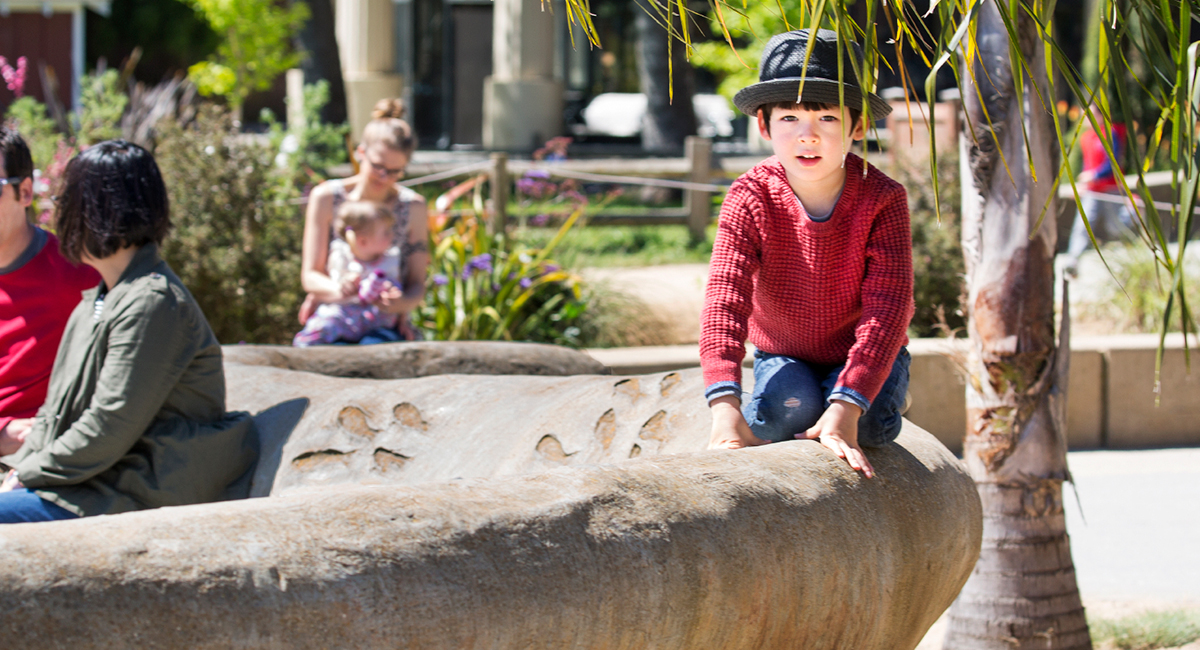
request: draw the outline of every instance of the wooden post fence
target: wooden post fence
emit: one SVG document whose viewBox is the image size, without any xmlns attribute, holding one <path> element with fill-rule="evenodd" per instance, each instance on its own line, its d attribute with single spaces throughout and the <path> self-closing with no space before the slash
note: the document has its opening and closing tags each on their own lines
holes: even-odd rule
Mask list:
<svg viewBox="0 0 1200 650">
<path fill-rule="evenodd" d="M 493 234 L 507 232 L 507 206 L 510 181 L 507 168 L 508 157 L 506 153 L 491 153 L 492 167 L 491 184 L 492 218 L 490 222 L 490 229 Z"/>
<path fill-rule="evenodd" d="M 687 213 L 687 223 L 690 239 L 693 243 L 704 241 L 707 227 L 711 219 L 711 193 L 706 191 L 685 190 L 685 205 Z M 689 162 L 689 181 L 696 183 L 709 183 L 711 175 L 711 161 L 712 143 L 710 139 L 696 136 L 688 136 L 685 141 L 685 154 Z"/>
</svg>

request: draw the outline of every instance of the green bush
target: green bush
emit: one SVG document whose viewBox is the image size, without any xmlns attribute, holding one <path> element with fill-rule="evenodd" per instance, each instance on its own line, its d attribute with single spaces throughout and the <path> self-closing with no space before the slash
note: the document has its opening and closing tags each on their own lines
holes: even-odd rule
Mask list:
<svg viewBox="0 0 1200 650">
<path fill-rule="evenodd" d="M 175 228 L 164 244 L 163 255 L 198 301 L 220 342 L 288 343 L 299 326 L 295 318 L 304 295 L 300 283 L 300 259 L 303 219 L 299 191 L 275 162 L 277 152 L 265 139 L 238 134 L 231 111 L 209 103 L 199 109 L 194 124 L 184 129 L 174 122 L 161 126 L 155 155 L 168 189 Z"/>
<path fill-rule="evenodd" d="M 43 171 L 54 157 L 59 142 L 62 138 L 57 129 L 54 120 L 49 117 L 46 106 L 30 96 L 23 96 L 8 106 L 5 116 L 6 125 L 20 133 L 29 146 L 35 168 Z"/>
<path fill-rule="evenodd" d="M 122 137 L 121 119 L 128 104 L 128 97 L 121 89 L 120 76 L 117 70 L 109 69 L 86 75 L 80 82 L 80 106 L 76 119 L 75 130 L 75 141 L 80 145 L 86 146 L 108 140 Z"/>
<path fill-rule="evenodd" d="M 906 188 L 908 196 L 913 244 L 914 294 L 916 309 L 910 328 L 910 336 L 919 337 L 945 336 L 965 326 L 965 315 L 961 305 L 964 289 L 964 264 L 960 235 L 958 160 L 949 156 L 940 156 L 938 169 L 941 198 L 940 220 L 935 206 L 931 172 L 925 164 L 895 165 L 888 173 Z"/>
</svg>

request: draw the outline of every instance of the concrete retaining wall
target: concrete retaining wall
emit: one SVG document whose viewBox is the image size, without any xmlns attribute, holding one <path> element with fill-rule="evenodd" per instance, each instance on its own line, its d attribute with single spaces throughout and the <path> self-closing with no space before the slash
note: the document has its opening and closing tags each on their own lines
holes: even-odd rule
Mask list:
<svg viewBox="0 0 1200 650">
<path fill-rule="evenodd" d="M 1068 442 L 1071 449 L 1134 448 L 1200 445 L 1200 341 L 1191 339 L 1192 371 L 1188 374 L 1182 335 L 1169 335 L 1162 366 L 1160 402 L 1156 405 L 1154 375 L 1158 338 L 1155 334 L 1076 337 L 1072 340 L 1068 411 Z M 916 339 L 908 345 L 913 357 L 910 385 L 912 401 L 906 417 L 934 435 L 956 453 L 961 453 L 961 442 L 966 427 L 965 388 L 957 360 L 964 350 L 945 339 Z M 658 371 L 699 365 L 698 347 L 693 345 L 621 350 L 589 350 L 590 354 L 619 374 L 636 373 L 642 366 Z"/>
</svg>

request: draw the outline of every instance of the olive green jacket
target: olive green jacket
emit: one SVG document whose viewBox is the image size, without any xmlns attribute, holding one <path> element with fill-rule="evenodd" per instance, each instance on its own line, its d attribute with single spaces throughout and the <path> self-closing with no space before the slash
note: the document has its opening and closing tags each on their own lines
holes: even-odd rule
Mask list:
<svg viewBox="0 0 1200 650">
<path fill-rule="evenodd" d="M 95 303 L 100 287 L 87 291 L 70 317 L 52 370 L 47 397 L 22 448 L 8 460 L 16 468 L 21 483 L 41 497 L 83 517 L 233 498 L 234 485 L 245 487 L 258 452 L 253 420 L 246 414 L 225 414 L 225 387 L 221 349 L 196 301 L 158 254 L 156 244 L 141 247 L 117 283 L 104 298 L 102 311 L 96 315 Z"/>
</svg>

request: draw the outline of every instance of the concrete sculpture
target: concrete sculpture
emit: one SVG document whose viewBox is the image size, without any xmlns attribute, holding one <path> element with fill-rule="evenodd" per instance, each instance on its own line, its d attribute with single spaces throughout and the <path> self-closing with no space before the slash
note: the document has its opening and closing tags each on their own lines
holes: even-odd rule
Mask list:
<svg viewBox="0 0 1200 650">
<path fill-rule="evenodd" d="M 231 362 L 227 367 L 230 407 L 258 412 L 266 448 L 253 488 L 265 498 L 73 521 L 0 528 L 0 627 L 9 641 L 30 647 L 253 648 L 803 648 L 911 649 L 954 598 L 975 563 L 981 534 L 980 506 L 973 483 L 953 456 L 930 435 L 909 424 L 896 443 L 870 453 L 879 476 L 865 480 L 816 442 L 798 441 L 733 452 L 701 452 L 709 428 L 696 371 L 628 377 L 441 376 L 390 380 L 347 379 Z"/>
</svg>

